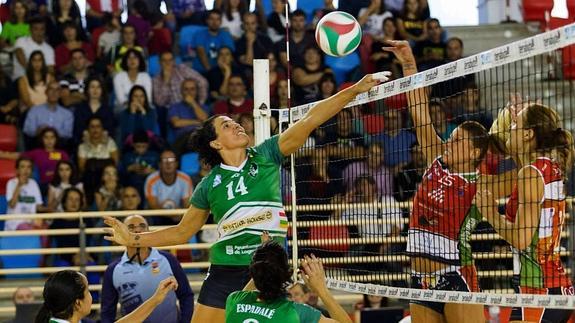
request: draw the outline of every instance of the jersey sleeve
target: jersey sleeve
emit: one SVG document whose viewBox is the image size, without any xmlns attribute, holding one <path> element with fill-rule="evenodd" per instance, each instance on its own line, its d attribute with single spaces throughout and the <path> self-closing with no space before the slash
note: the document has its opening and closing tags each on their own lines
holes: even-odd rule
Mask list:
<svg viewBox="0 0 575 323">
<path fill-rule="evenodd" d="M 228 296 L 226 300 L 226 304 L 225 308 L 226 314 L 226 322 L 228 317 L 228 316 L 232 314 L 235 308 L 235 304 L 237 303 L 237 299 L 241 292 L 242 291 L 235 291 Z"/>
<path fill-rule="evenodd" d="M 295 309 L 298 314 L 301 323 L 318 323 L 321 317 L 321 312 L 318 310 L 310 306 L 305 304 L 293 303 Z"/>
<path fill-rule="evenodd" d="M 208 188 L 207 179 L 210 176 L 206 176 L 201 180 L 195 188 L 190 199 L 190 204 L 197 208 L 205 210 L 210 209 L 208 198 Z"/>
<path fill-rule="evenodd" d="M 274 135 L 263 142 L 259 145 L 255 147 L 255 151 L 262 155 L 267 159 L 273 162 L 278 165 L 281 165 L 284 157 L 279 148 L 279 135 Z"/>
</svg>

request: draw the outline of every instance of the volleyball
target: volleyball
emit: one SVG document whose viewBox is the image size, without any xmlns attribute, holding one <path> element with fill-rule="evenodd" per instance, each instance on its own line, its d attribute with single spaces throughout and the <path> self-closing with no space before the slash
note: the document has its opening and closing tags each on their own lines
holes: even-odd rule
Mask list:
<svg viewBox="0 0 575 323">
<path fill-rule="evenodd" d="M 318 22 L 315 33 L 316 41 L 324 53 L 331 56 L 340 57 L 345 56 L 351 53 L 359 46 L 362 36 L 361 26 L 353 16 L 345 12 L 339 11 L 335 11 L 326 15 Z"/>
</svg>

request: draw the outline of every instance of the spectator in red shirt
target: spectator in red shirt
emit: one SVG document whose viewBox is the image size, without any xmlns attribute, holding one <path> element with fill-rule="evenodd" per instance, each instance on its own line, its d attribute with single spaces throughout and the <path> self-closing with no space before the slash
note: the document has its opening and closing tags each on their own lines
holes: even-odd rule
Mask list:
<svg viewBox="0 0 575 323">
<path fill-rule="evenodd" d="M 253 100 L 247 97 L 247 93 L 246 86 L 242 77 L 233 74 L 228 83 L 228 98 L 215 103 L 213 108 L 214 114 L 220 114 L 227 115 L 237 120 L 238 114 L 252 112 L 253 108 Z"/>
<path fill-rule="evenodd" d="M 90 62 L 94 62 L 94 51 L 92 47 L 88 42 L 84 42 L 79 39 L 78 31 L 78 27 L 73 21 L 65 22 L 62 27 L 63 28 L 64 42 L 63 42 L 55 48 L 55 62 L 57 71 L 64 73 L 71 71 L 71 60 L 72 56 L 71 54 L 73 50 L 81 48 L 86 55 L 86 57 Z"/>
</svg>

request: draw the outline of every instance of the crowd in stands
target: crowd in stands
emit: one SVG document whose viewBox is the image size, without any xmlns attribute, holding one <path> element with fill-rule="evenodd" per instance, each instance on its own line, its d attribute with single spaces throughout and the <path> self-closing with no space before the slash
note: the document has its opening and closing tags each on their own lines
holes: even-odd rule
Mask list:
<svg viewBox="0 0 575 323">
<path fill-rule="evenodd" d="M 0 60 L 0 123 L 16 125 L 21 130 L 19 151 L 0 151 L 0 158 L 16 160 L 16 176 L 6 183 L 7 213 L 64 212 L 186 208 L 195 184 L 210 170 L 203 160 L 192 174 L 180 170 L 179 163 L 187 151 L 187 138 L 207 117 L 225 113 L 241 123 L 253 140 L 253 59 L 269 59 L 271 108 L 286 108 L 288 104 L 285 0 L 272 0 L 270 12 L 266 14 L 261 0 L 255 0 L 255 11 L 250 11 L 248 0 L 216 0 L 213 10 L 207 11 L 203 0 L 165 0 L 166 10 L 160 9 L 162 1 L 129 0 L 125 9 L 121 0 L 87 0 L 85 18 L 74 0 L 53 0 L 51 8 L 42 0 L 11 0 L 0 8 L 1 31 L 0 51 L 13 59 Z M 345 110 L 315 132 L 298 156 L 297 201 L 301 204 L 314 204 L 407 201 L 412 197 L 425 165 L 407 116 L 405 96 L 399 96 Z M 463 42 L 458 38 L 450 38 L 437 19 L 431 19 L 427 0 L 339 0 L 339 9 L 355 15 L 365 31 L 358 53 L 363 61 L 339 81 L 313 37 L 315 25 L 322 16 L 335 9 L 331 0 L 326 0 L 324 7 L 313 11 L 293 10 L 289 17 L 289 63 L 292 73 L 292 105 L 304 104 L 329 97 L 366 73 L 389 70 L 395 78 L 401 77 L 401 68 L 391 54 L 382 50 L 386 40 L 407 39 L 413 47 L 422 71 L 463 57 Z M 491 116 L 480 111 L 478 89 L 473 79 L 464 79 L 449 86 L 451 93 L 438 89 L 434 97 L 442 98 L 430 106 L 432 119 L 443 138 L 458 124 L 470 118 L 490 127 Z M 389 217 L 401 216 L 402 210 L 389 208 L 387 214 L 371 209 L 336 212 L 302 213 L 301 217 L 340 218 Z M 4 230 L 22 230 L 34 228 L 76 228 L 78 220 L 33 221 L 11 220 L 4 223 Z M 359 227 L 352 235 L 399 235 L 402 227 L 394 225 L 379 228 Z M 47 238 L 44 244 L 57 247 L 78 246 L 78 237 Z M 46 264 L 78 264 L 78 256 L 46 259 Z M 180 218 L 150 217 L 150 225 L 176 224 Z M 368 252 L 380 252 L 390 246 L 363 246 Z M 97 264 L 108 263 L 110 258 L 88 259 Z M 87 243 L 94 245 L 105 244 L 101 237 Z M 94 220 L 87 226 L 102 227 L 102 221 Z M 185 35 L 186 48 L 175 42 Z M 275 118 L 271 128 L 275 134 L 279 128 Z M 288 188 L 284 190 L 286 201 L 290 199 Z M 120 16 L 127 8 L 127 20 Z"/>
</svg>

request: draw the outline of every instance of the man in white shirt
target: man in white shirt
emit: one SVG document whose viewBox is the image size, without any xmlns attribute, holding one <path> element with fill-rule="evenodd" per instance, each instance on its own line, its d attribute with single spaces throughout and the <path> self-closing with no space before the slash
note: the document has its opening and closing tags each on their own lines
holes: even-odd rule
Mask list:
<svg viewBox="0 0 575 323">
<path fill-rule="evenodd" d="M 9 180 L 6 185 L 6 198 L 8 202 L 7 214 L 34 214 L 38 211 L 42 212 L 47 210 L 42 204 L 43 202 L 39 186 L 35 180 L 31 178 L 32 174 L 33 164 L 32 160 L 28 158 L 22 157 L 16 161 L 16 177 Z M 25 226 L 27 224 L 34 225 L 32 220 L 13 219 L 5 221 L 5 231 L 29 228 Z"/>
<path fill-rule="evenodd" d="M 18 38 L 14 46 L 15 49 L 13 59 L 13 72 L 12 79 L 15 80 L 24 75 L 29 58 L 32 52 L 39 49 L 43 53 L 45 60 L 50 72 L 54 73 L 55 57 L 54 50 L 45 40 L 45 36 L 46 28 L 44 20 L 41 18 L 33 18 L 29 20 L 30 28 L 30 36 L 22 37 Z"/>
</svg>

